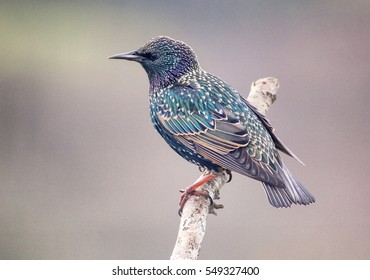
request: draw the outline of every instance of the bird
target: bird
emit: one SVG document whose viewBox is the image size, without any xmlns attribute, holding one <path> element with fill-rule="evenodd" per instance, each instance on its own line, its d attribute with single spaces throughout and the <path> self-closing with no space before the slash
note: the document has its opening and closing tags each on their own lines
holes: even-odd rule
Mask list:
<svg viewBox="0 0 370 280">
<path fill-rule="evenodd" d="M 279 152 L 285 153 L 301 162 L 299 158 L 276 136 L 273 128 L 267 118 L 263 115 L 229 84 L 216 76 L 202 69 L 196 54 L 191 47 L 182 41 L 173 39 L 167 36 L 158 36 L 153 38 L 136 50 L 111 56 L 110 59 L 120 59 L 137 62 L 143 67 L 147 74 L 149 82 L 150 117 L 155 129 L 175 152 L 188 161 L 210 172 L 203 173 L 201 177 L 183 191 L 180 201 L 179 215 L 190 195 L 203 195 L 209 198 L 208 194 L 198 190 L 199 186 L 213 179 L 215 173 L 225 170 L 230 173 L 235 172 L 261 182 L 264 190 L 271 205 L 277 208 L 289 208 L 292 204 L 307 205 L 315 202 L 315 198 L 299 181 L 294 178 L 282 160 Z"/>
</svg>

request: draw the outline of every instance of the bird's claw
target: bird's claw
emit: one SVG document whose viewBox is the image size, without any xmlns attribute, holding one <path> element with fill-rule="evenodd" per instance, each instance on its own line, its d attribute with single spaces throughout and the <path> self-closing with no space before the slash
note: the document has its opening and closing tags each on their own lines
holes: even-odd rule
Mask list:
<svg viewBox="0 0 370 280">
<path fill-rule="evenodd" d="M 180 189 L 180 191 L 182 194 L 180 198 L 179 207 L 178 213 L 181 218 L 183 210 L 185 204 L 191 195 L 202 196 L 206 198 L 210 201 L 210 205 L 211 207 L 214 203 L 212 198 L 207 191 L 192 190 L 188 191 L 187 189 Z"/>
<path fill-rule="evenodd" d="M 226 183 L 229 183 L 232 179 L 232 174 L 230 170 L 226 169 L 225 170 L 225 171 L 229 177 Z"/>
</svg>

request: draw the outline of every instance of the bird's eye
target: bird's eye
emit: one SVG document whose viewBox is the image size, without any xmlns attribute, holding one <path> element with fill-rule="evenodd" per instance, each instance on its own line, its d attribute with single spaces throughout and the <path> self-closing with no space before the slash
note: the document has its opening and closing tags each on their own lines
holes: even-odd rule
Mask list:
<svg viewBox="0 0 370 280">
<path fill-rule="evenodd" d="M 142 54 L 145 58 L 150 59 L 152 61 L 154 61 L 158 59 L 158 55 L 154 53 L 149 52 L 147 53 Z"/>
</svg>

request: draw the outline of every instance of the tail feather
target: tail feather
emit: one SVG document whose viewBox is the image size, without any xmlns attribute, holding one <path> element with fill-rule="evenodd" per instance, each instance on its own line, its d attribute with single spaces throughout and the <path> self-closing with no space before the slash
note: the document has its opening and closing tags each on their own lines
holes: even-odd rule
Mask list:
<svg viewBox="0 0 370 280">
<path fill-rule="evenodd" d="M 314 196 L 310 194 L 307 190 L 301 183 L 294 179 L 289 171 L 283 163 L 283 165 L 280 174 L 284 182 L 285 186 L 284 188 L 274 186 L 264 182 L 262 182 L 265 192 L 270 203 L 272 206 L 279 208 L 285 207 L 283 208 L 289 207 L 293 204 L 308 205 L 316 201 L 315 200 Z"/>
<path fill-rule="evenodd" d="M 284 188 L 280 188 L 275 186 L 270 185 L 266 183 L 262 182 L 265 192 L 269 201 L 271 205 L 277 208 L 282 208 L 282 207 L 286 208 L 291 206 L 292 202 L 288 195 L 287 194 Z"/>
</svg>

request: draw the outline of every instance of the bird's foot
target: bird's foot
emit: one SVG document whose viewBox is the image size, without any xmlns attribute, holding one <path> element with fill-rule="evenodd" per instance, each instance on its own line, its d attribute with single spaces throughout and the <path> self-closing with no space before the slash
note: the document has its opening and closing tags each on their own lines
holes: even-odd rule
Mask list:
<svg viewBox="0 0 370 280">
<path fill-rule="evenodd" d="M 202 196 L 206 198 L 210 201 L 210 206 L 214 205 L 212 204 L 214 203 L 212 198 L 207 191 L 201 191 L 193 190 L 189 192 L 187 189 L 180 189 L 180 193 L 181 191 L 183 193 L 180 198 L 178 214 L 180 215 L 178 216 L 182 216 L 182 212 L 185 205 L 185 204 L 190 197 L 191 195 Z"/>
<path fill-rule="evenodd" d="M 182 192 L 182 194 L 180 198 L 178 214 L 181 216 L 185 204 L 191 195 L 203 196 L 210 200 L 210 205 L 214 204 L 213 203 L 213 199 L 212 198 L 207 191 L 203 191 L 197 190 L 196 189 L 205 183 L 215 178 L 215 175 L 211 174 L 202 174 L 200 178 L 195 182 L 191 185 L 185 189 L 181 189 L 180 192 Z"/>
</svg>

